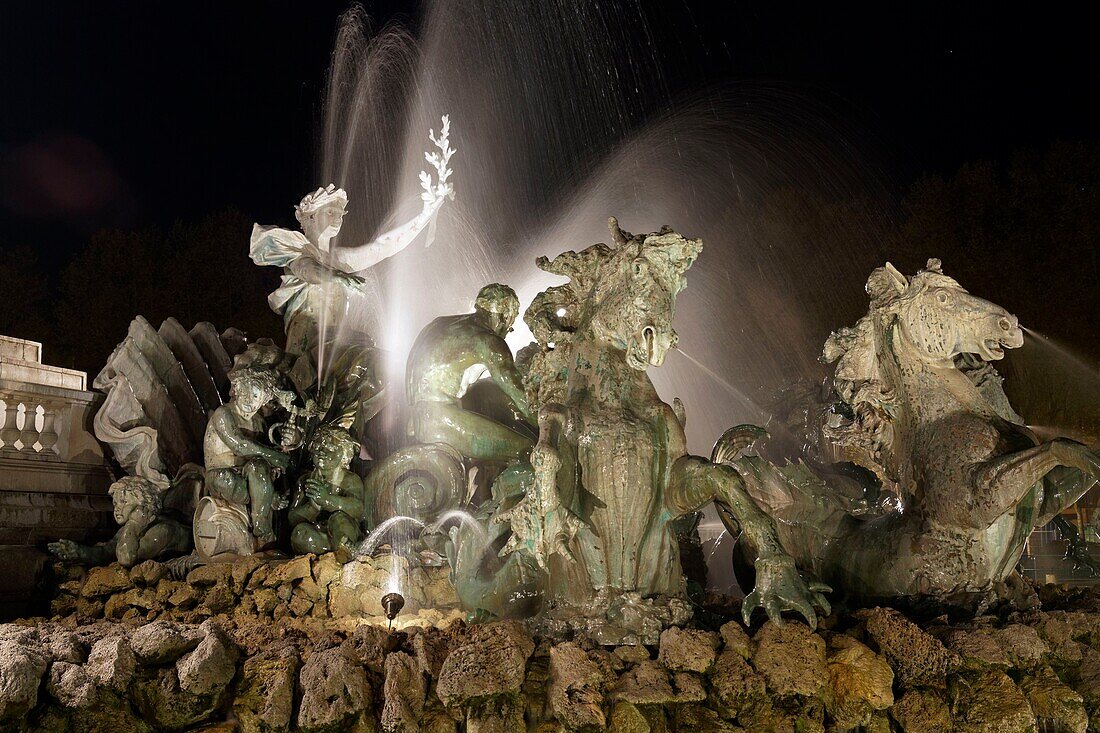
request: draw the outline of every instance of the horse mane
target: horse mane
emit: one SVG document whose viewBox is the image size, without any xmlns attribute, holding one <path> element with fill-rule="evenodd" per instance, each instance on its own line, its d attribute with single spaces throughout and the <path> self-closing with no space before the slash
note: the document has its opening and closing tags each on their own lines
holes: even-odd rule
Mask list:
<svg viewBox="0 0 1100 733">
<path fill-rule="evenodd" d="M 821 429 L 827 439 L 839 447 L 846 458 L 873 471 L 881 477 L 896 481 L 886 455 L 893 442 L 893 427 L 896 419 L 898 394 L 889 372 L 883 368 L 878 351 L 879 341 L 885 338 L 898 319 L 902 305 L 929 287 L 949 287 L 963 290 L 958 282 L 944 274 L 939 259 L 929 259 L 925 267 L 909 280 L 889 263 L 873 271 L 865 287 L 871 301 L 868 313 L 853 326 L 839 329 L 829 335 L 819 361 L 835 364 L 831 382 L 831 404 Z M 1008 421 L 1023 423 L 1013 410 L 1003 392 L 1001 376 L 992 365 L 973 354 L 959 354 L 954 361 L 955 367 L 971 381 L 996 413 Z"/>
<path fill-rule="evenodd" d="M 686 273 L 702 249 L 702 240 L 685 238 L 666 225 L 655 233 L 635 235 L 620 228 L 615 217 L 609 217 L 608 224 L 613 244 L 596 243 L 580 251 L 566 251 L 551 259 L 540 255 L 535 264 L 544 271 L 569 279 L 565 284 L 550 287 L 536 295 L 524 314 L 524 321 L 530 329 L 538 345 L 538 351 L 531 356 L 531 364 L 526 381 L 528 392 L 539 390 L 540 374 L 558 374 L 567 364 L 567 354 L 581 327 L 590 320 L 593 306 L 597 307 L 609 293 L 622 286 L 621 278 L 612 276 L 614 270 L 624 263 L 644 257 L 653 268 L 653 277 L 675 297 L 686 285 Z"/>
<path fill-rule="evenodd" d="M 897 478 L 889 467 L 883 452 L 892 444 L 896 395 L 879 360 L 876 345 L 876 333 L 880 332 L 879 323 L 883 313 L 872 311 L 852 326 L 831 333 L 824 346 L 821 362 L 836 364 L 832 379 L 832 393 L 831 404 L 821 428 L 827 440 L 840 447 L 843 458 L 875 472 L 882 480 L 896 482 Z"/>
</svg>

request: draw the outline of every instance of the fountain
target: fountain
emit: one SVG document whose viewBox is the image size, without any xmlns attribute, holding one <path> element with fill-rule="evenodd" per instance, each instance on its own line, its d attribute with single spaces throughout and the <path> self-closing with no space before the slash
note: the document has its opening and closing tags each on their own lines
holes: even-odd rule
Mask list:
<svg viewBox="0 0 1100 733">
<path fill-rule="evenodd" d="M 621 51 L 614 38 L 645 30 L 563 5 L 466 18 L 470 4 L 434 5 L 418 45 L 397 27 L 365 40 L 358 9 L 343 19 L 330 81 L 320 186 L 294 208 L 301 230 L 256 225 L 247 248 L 256 265 L 284 268 L 269 305 L 284 318 L 285 345 L 167 321 L 156 331 L 139 316 L 96 383 L 109 395 L 95 425 L 129 475 L 113 488 L 121 530 L 103 546 L 53 545 L 60 583 L 52 610 L 83 630 L 73 633 L 51 622 L 0 629 L 0 672 L 23 687 L 0 703 L 0 723 L 28 715 L 36 724 L 145 725 L 178 731 L 232 715 L 248 730 L 430 729 L 505 730 L 764 730 L 947 729 L 990 718 L 1026 731 L 1041 718 L 1078 730 L 1100 715 L 1100 655 L 1082 599 L 1030 586 L 1014 572 L 1030 531 L 1075 503 L 1100 477 L 1100 453 L 1068 438 L 1039 439 L 1013 410 L 991 363 L 1025 341 L 1014 315 L 963 290 L 934 259 L 910 279 L 888 263 L 870 274 L 868 315 L 828 337 L 823 361 L 836 364 L 824 390 L 791 387 L 781 403 L 761 408 L 763 393 L 812 373 L 814 322 L 861 297 L 850 271 L 870 269 L 868 250 L 809 269 L 753 252 L 751 199 L 797 182 L 806 188 L 843 184 L 846 166 L 807 139 L 784 151 L 769 146 L 766 119 L 704 117 L 688 102 L 667 113 L 646 78 L 656 50 Z M 733 557 L 711 551 L 711 562 L 737 568 L 745 597 L 741 603 L 690 586 L 681 526 L 694 527 L 702 510 L 734 540 Z M 547 40 L 576 49 L 582 85 L 545 64 Z M 419 138 L 429 119 L 443 121 L 426 154 Z M 1089 564 L 1088 545 L 1070 538 L 1075 559 Z M 872 604 L 908 608 L 934 635 L 896 611 Z M 650 233 L 630 234 L 609 211 Z M 452 133 L 464 151 L 452 173 Z"/>
</svg>

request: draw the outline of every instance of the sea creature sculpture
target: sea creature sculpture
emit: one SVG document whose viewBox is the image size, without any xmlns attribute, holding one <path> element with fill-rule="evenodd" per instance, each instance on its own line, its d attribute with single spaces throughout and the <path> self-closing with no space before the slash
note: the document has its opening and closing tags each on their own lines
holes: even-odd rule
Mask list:
<svg viewBox="0 0 1100 733">
<path fill-rule="evenodd" d="M 686 273 L 703 246 L 668 229 L 636 237 L 609 220 L 614 245 L 599 244 L 537 263 L 543 270 L 570 278 L 568 284 L 551 288 L 536 297 L 524 316 L 538 342 L 526 380 L 527 402 L 537 414 L 539 437 L 528 461 L 517 462 L 498 479 L 489 516 L 490 538 L 504 543 L 503 559 L 463 549 L 471 534 L 461 527 L 453 531 L 456 584 L 463 599 L 482 611 L 499 615 L 514 611 L 508 604 L 515 598 L 527 599 L 539 587 L 552 615 L 604 620 L 651 638 L 652 627 L 631 628 L 631 620 L 667 606 L 671 620 L 683 620 L 675 609 L 685 591 L 672 521 L 713 501 L 721 502 L 737 520 L 754 555 L 758 581 L 743 606 L 746 619 L 759 606 L 778 622 L 782 610 L 795 610 L 815 625 L 815 605 L 828 611 L 824 585 L 802 578 L 791 556 L 781 547 L 774 522 L 750 498 L 736 470 L 688 453 L 682 424 L 673 407 L 660 399 L 645 370 L 660 365 L 677 338 L 672 326 L 675 297 L 686 285 Z M 514 585 L 510 595 L 501 584 Z"/>
<path fill-rule="evenodd" d="M 855 326 L 832 333 L 825 345 L 822 361 L 836 364 L 828 405 L 810 413 L 809 437 L 831 460 L 778 466 L 718 445 L 719 460 L 739 470 L 757 503 L 778 520 L 780 541 L 800 565 L 858 600 L 905 599 L 971 606 L 1007 594 L 1028 535 L 1077 501 L 1100 477 L 1100 453 L 1066 437 L 1041 442 L 1012 409 L 1002 387 L 1002 379 L 990 363 L 1025 341 L 1016 317 L 999 306 L 970 294 L 942 271 L 940 260 L 930 259 L 925 268 L 909 279 L 890 264 L 874 270 L 867 283 L 871 309 Z M 873 510 L 853 511 L 851 496 L 869 496 Z"/>
</svg>

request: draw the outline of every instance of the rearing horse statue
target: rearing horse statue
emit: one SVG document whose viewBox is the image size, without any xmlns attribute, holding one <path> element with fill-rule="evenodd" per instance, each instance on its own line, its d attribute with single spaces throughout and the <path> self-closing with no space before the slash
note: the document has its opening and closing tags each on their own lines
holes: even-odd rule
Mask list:
<svg viewBox="0 0 1100 733">
<path fill-rule="evenodd" d="M 543 270 L 569 278 L 568 284 L 550 288 L 535 297 L 524 318 L 538 341 L 526 353 L 530 365 L 525 378 L 526 400 L 538 417 L 539 437 L 528 461 L 513 466 L 497 481 L 487 519 L 492 539 L 501 541 L 504 559 L 486 558 L 463 528 L 454 532 L 456 586 L 469 604 L 497 615 L 508 610 L 506 606 L 537 592 L 555 608 L 582 618 L 638 616 L 649 598 L 683 596 L 684 584 L 672 521 L 713 501 L 720 502 L 740 525 L 755 562 L 757 582 L 742 608 L 746 619 L 757 606 L 778 621 L 781 610 L 797 610 L 814 626 L 816 605 L 828 610 L 824 585 L 802 579 L 790 555 L 780 545 L 774 522 L 752 501 L 737 470 L 687 453 L 682 411 L 661 401 L 646 372 L 659 365 L 678 339 L 672 325 L 675 297 L 686 286 L 686 274 L 703 244 L 667 229 L 638 237 L 623 231 L 610 219 L 613 246 L 602 244 L 537 262 Z"/>
<path fill-rule="evenodd" d="M 779 467 L 719 443 L 716 458 L 738 469 L 758 503 L 777 519 L 781 543 L 800 565 L 840 590 L 862 600 L 911 598 L 969 605 L 994 593 L 1016 567 L 1029 534 L 1078 500 L 1100 477 L 1100 453 L 1065 437 L 1041 442 L 1009 405 L 1000 377 L 990 363 L 1024 342 L 1017 318 L 995 304 L 969 294 L 933 260 L 909 280 L 890 264 L 874 271 L 867 284 L 871 310 L 853 327 L 834 332 L 825 345 L 823 361 L 836 363 L 830 404 L 811 421 L 809 438 L 825 445 L 836 466 L 865 468 L 827 474 L 801 463 Z M 884 488 L 886 511 L 858 517 L 849 500 L 854 490 L 872 494 Z"/>
</svg>

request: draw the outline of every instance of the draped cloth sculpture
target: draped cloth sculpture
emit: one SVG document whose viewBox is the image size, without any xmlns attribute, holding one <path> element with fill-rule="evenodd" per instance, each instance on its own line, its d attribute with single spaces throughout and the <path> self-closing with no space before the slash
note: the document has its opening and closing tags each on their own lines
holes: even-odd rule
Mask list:
<svg viewBox="0 0 1100 733">
<path fill-rule="evenodd" d="M 448 162 L 456 151 L 449 145 L 449 119 L 444 115 L 440 136 L 431 131 L 429 137 L 438 150 L 424 154 L 436 171 L 436 181 L 425 171 L 421 172 L 422 208 L 417 217 L 365 244 L 334 248 L 332 240 L 339 234 L 348 200 L 346 192 L 332 184 L 305 196 L 294 210 L 303 231 L 295 231 L 272 226 L 254 225 L 250 243 L 250 256 L 257 265 L 284 267 L 280 287 L 268 297 L 269 306 L 283 317 L 287 337 L 286 352 L 295 357 L 316 358 L 316 349 L 345 319 L 350 301 L 361 288 L 364 280 L 353 273 L 366 270 L 410 245 L 433 219 L 447 199 L 455 196 Z M 301 359 L 292 375 L 301 390 L 307 388 L 313 377 L 305 361 Z"/>
</svg>

